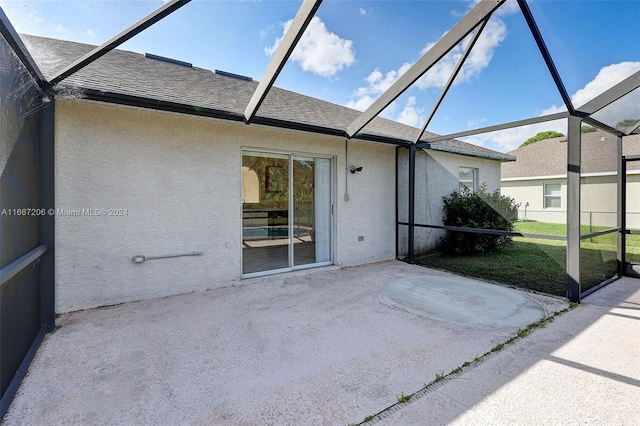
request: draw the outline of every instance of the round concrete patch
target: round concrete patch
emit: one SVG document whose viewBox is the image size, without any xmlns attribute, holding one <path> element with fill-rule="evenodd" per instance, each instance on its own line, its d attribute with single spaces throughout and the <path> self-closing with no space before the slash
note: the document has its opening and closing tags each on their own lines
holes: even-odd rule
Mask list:
<svg viewBox="0 0 640 426">
<path fill-rule="evenodd" d="M 458 277 L 440 276 L 418 276 L 401 279 L 390 284 L 384 291 L 384 295 L 398 306 L 410 312 L 433 319 L 458 324 L 500 328 L 523 327 L 542 319 L 544 315 L 544 310 L 538 302 L 512 289 Z"/>
</svg>

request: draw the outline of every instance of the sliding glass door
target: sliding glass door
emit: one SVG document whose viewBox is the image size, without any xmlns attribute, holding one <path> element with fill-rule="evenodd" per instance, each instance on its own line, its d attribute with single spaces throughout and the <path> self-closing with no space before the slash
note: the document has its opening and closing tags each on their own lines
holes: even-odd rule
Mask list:
<svg viewBox="0 0 640 426">
<path fill-rule="evenodd" d="M 332 205 L 331 184 L 331 158 L 251 151 L 243 151 L 242 170 L 242 253 L 242 274 L 247 275 L 277 272 L 299 268 L 329 264 L 332 262 L 331 252 Z"/>
<path fill-rule="evenodd" d="M 331 173 L 331 160 L 326 158 L 303 157 L 293 156 L 293 213 L 292 217 L 293 223 L 293 266 L 329 262 L 331 258 L 330 244 L 331 214 L 331 187 L 330 183 Z"/>
</svg>

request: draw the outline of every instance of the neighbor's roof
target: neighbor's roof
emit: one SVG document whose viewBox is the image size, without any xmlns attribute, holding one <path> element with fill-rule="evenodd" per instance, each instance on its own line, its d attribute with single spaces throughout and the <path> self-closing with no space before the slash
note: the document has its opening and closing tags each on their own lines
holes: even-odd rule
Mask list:
<svg viewBox="0 0 640 426">
<path fill-rule="evenodd" d="M 516 157 L 516 161 L 503 164 L 501 168 L 502 179 L 530 178 L 534 177 L 566 175 L 567 171 L 567 137 L 557 137 L 536 142 L 507 153 Z M 602 131 L 581 134 L 581 174 L 617 172 L 617 160 L 618 156 L 617 143 L 617 137 Z M 640 155 L 640 135 L 633 135 L 623 138 L 623 156 Z M 640 162 L 630 162 L 626 165 L 628 170 L 640 170 Z"/>
<path fill-rule="evenodd" d="M 145 57 L 141 54 L 120 50 L 114 50 L 66 79 L 56 88 L 60 94 L 69 93 L 90 99 L 127 104 L 242 121 L 244 110 L 258 85 L 256 81 L 217 74 L 210 70 L 182 65 Z M 258 112 L 254 123 L 285 127 L 291 127 L 314 132 L 345 136 L 344 129 L 360 115 L 359 111 L 282 89 L 273 86 Z M 21 35 L 26 46 L 46 78 L 50 79 L 70 63 L 92 50 L 95 46 L 68 41 L 25 35 Z M 410 143 L 418 136 L 419 129 L 383 118 L 377 117 L 357 135 L 358 139 L 400 144 Z M 507 155 L 488 149 L 456 140 L 440 142 L 432 148 L 505 161 L 514 160 Z M 432 133 L 426 132 L 423 139 L 436 136 Z M 66 90 L 64 86 L 72 86 L 75 90 Z"/>
</svg>

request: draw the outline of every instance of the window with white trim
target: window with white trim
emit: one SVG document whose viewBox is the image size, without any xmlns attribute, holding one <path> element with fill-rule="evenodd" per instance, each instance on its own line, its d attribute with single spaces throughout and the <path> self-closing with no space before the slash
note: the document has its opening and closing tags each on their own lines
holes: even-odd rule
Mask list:
<svg viewBox="0 0 640 426">
<path fill-rule="evenodd" d="M 561 208 L 561 183 L 544 183 L 544 208 Z"/>
<path fill-rule="evenodd" d="M 478 170 L 474 168 L 463 167 L 459 167 L 459 190 L 465 187 L 471 190 L 471 192 L 476 192 L 478 185 Z"/>
</svg>

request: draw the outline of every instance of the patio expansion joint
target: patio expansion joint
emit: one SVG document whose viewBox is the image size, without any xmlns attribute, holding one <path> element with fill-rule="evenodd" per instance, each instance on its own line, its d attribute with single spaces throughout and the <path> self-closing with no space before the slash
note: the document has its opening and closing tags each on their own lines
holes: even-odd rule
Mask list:
<svg viewBox="0 0 640 426">
<path fill-rule="evenodd" d="M 371 425 L 379 423 L 395 414 L 411 404 L 437 390 L 447 383 L 458 378 L 469 371 L 472 370 L 489 358 L 486 354 L 476 360 L 470 362 L 466 367 L 462 367 L 456 372 L 441 376 L 414 393 L 409 395 L 412 397 L 407 402 L 398 402 L 373 415 L 369 420 L 362 421 L 358 423 L 354 423 L 350 425 L 358 426 L 363 425 Z M 448 395 L 442 394 L 448 397 Z"/>
<path fill-rule="evenodd" d="M 499 343 L 486 353 L 477 357 L 471 361 L 467 361 L 461 366 L 454 369 L 449 373 L 440 375 L 436 374 L 436 378 L 414 393 L 408 395 L 410 400 L 402 402 L 399 401 L 373 415 L 369 416 L 360 422 L 350 424 L 349 426 L 372 425 L 379 423 L 405 408 L 414 402 L 428 395 L 448 383 L 458 378 L 474 369 L 486 361 L 491 359 L 499 353 L 508 345 L 526 337 L 533 331 L 538 328 L 544 327 L 548 323 L 553 322 L 556 317 L 572 310 L 579 306 L 578 304 L 572 304 L 564 309 L 546 315 L 541 320 L 519 330 L 514 334 L 503 342 Z M 442 395 L 453 400 L 461 405 L 466 406 L 463 402 L 459 401 L 443 392 L 441 392 Z"/>
</svg>

